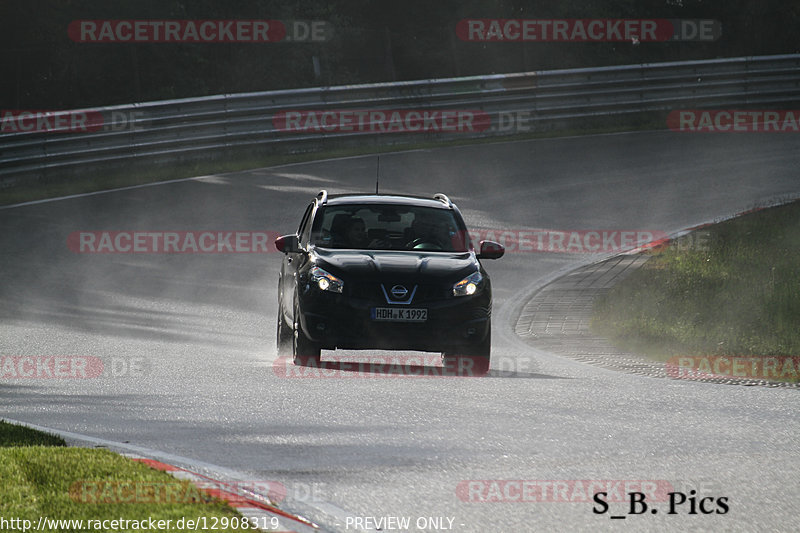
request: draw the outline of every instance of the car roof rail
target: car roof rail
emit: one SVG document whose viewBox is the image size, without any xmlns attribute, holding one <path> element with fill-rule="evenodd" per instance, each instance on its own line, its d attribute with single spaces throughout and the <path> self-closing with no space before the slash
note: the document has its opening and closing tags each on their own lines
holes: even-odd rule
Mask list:
<svg viewBox="0 0 800 533">
<path fill-rule="evenodd" d="M 319 199 L 319 204 L 327 204 L 328 194 L 327 190 L 322 189 L 318 194 L 317 197 L 318 201 Z"/>
<path fill-rule="evenodd" d="M 436 193 L 433 197 L 433 198 L 442 202 L 449 207 L 453 207 L 453 203 L 451 201 L 448 196 L 442 193 Z"/>
</svg>

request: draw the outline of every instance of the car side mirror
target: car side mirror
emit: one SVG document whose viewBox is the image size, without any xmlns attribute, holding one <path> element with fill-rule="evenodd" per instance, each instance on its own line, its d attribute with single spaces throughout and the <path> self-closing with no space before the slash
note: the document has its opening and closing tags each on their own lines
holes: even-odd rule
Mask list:
<svg viewBox="0 0 800 533">
<path fill-rule="evenodd" d="M 497 259 L 503 256 L 505 251 L 504 246 L 497 242 L 486 240 L 482 240 L 480 243 L 480 250 L 477 256 L 480 259 Z"/>
<path fill-rule="evenodd" d="M 285 236 L 278 237 L 275 241 L 275 245 L 278 251 L 285 253 L 296 253 L 300 251 L 297 235 L 283 235 Z"/>
</svg>

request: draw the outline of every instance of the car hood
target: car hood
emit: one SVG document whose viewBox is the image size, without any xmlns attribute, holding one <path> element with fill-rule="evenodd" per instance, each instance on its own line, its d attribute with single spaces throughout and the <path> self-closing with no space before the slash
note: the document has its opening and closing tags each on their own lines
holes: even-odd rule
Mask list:
<svg viewBox="0 0 800 533">
<path fill-rule="evenodd" d="M 332 250 L 316 248 L 314 252 L 314 259 L 317 265 L 335 275 L 356 275 L 365 280 L 372 279 L 382 279 L 388 276 L 395 278 L 409 278 L 420 280 L 425 278 L 441 280 L 465 276 L 479 269 L 479 264 L 473 252 L 446 253 L 442 252 L 392 251 L 364 250 Z"/>
</svg>

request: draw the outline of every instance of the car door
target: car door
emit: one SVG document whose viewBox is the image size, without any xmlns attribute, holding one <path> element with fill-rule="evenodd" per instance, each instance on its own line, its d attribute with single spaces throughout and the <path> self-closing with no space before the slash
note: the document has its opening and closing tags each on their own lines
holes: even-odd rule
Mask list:
<svg viewBox="0 0 800 533">
<path fill-rule="evenodd" d="M 288 324 L 292 324 L 294 320 L 294 297 L 297 284 L 298 271 L 300 270 L 307 260 L 307 256 L 304 252 L 308 244 L 308 236 L 310 228 L 314 204 L 313 201 L 307 208 L 302 218 L 296 234 L 300 243 L 301 252 L 290 252 L 284 255 L 281 271 L 280 284 L 283 311 Z M 305 242 L 302 242 L 302 235 L 306 235 Z"/>
</svg>

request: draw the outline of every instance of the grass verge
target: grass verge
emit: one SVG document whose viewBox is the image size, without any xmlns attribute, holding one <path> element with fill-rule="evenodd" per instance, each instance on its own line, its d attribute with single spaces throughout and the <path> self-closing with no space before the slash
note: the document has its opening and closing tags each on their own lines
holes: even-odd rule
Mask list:
<svg viewBox="0 0 800 533">
<path fill-rule="evenodd" d="M 800 213 L 800 200 L 785 205 L 757 211 L 706 228 L 675 241 L 658 253 L 642 267 L 595 302 L 591 327 L 594 332 L 610 339 L 620 347 L 661 360 L 679 356 L 738 356 L 755 357 L 800 355 Z"/>
<path fill-rule="evenodd" d="M 202 493 L 187 481 L 180 481 L 169 475 L 106 450 L 69 447 L 58 437 L 0 421 L 0 503 L 3 520 L 18 519 L 16 523 L 0 524 L 0 530 L 20 529 L 25 519 L 35 528 L 43 516 L 49 520 L 39 531 L 67 532 L 83 530 L 74 521 L 83 520 L 82 528 L 107 531 L 133 531 L 148 528 L 136 527 L 136 521 L 164 521 L 162 531 L 183 531 L 178 526 L 180 518 L 196 520 L 204 516 L 208 524 L 217 523 L 220 531 L 250 531 L 246 528 L 222 527 L 224 523 L 238 525 L 242 517 L 231 507 Z M 89 520 L 100 525 L 104 521 L 118 520 L 117 527 L 111 521 L 99 528 L 86 524 Z M 73 520 L 72 524 L 55 524 L 56 520 Z"/>
</svg>

